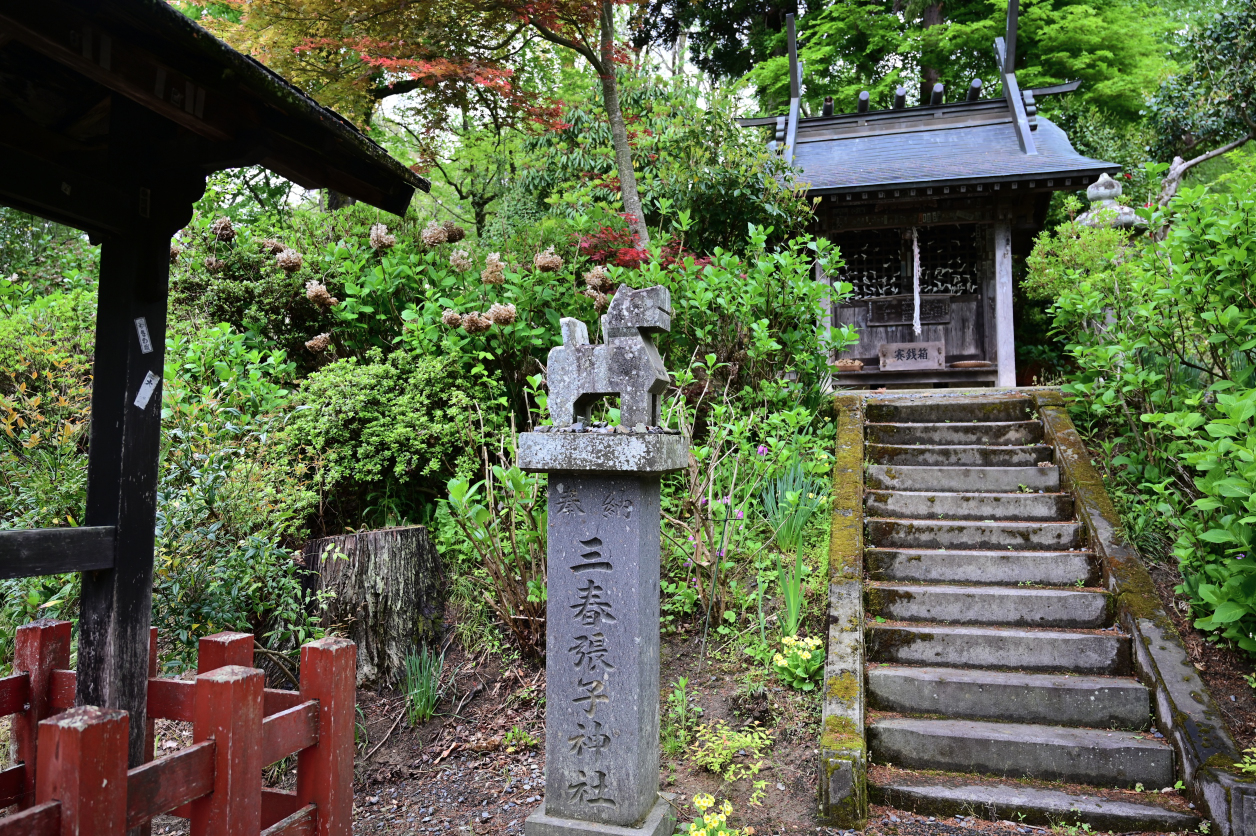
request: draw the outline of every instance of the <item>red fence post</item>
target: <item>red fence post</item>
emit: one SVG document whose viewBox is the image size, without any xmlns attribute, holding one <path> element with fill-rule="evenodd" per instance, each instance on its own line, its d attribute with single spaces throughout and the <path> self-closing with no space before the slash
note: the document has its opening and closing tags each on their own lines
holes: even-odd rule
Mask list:
<svg viewBox="0 0 1256 836">
<path fill-rule="evenodd" d="M 261 670 L 236 666 L 226 666 L 197 676 L 193 733 L 195 743 L 211 739 L 215 741 L 215 775 L 213 792 L 193 802 L 191 808 L 191 836 L 254 836 L 261 830 L 262 739 L 264 675 Z"/>
<path fill-rule="evenodd" d="M 50 701 L 51 674 L 54 669 L 69 669 L 71 625 L 68 621 L 41 619 L 18 628 L 16 632 L 14 670 L 27 672 L 29 679 L 29 702 L 26 710 L 14 716 L 12 723 L 12 732 L 16 745 L 16 759 L 25 765 L 25 793 L 18 803 L 19 810 L 34 804 L 36 785 L 38 734 L 39 723 L 54 713 Z"/>
<path fill-rule="evenodd" d="M 228 665 L 235 665 L 253 668 L 254 654 L 254 638 L 252 634 L 227 631 L 200 638 L 198 642 L 198 660 L 197 671 L 199 675 Z"/>
<path fill-rule="evenodd" d="M 127 775 L 129 718 L 125 711 L 86 706 L 70 709 L 39 725 L 39 759 L 37 776 L 36 799 L 38 803 L 60 801 L 61 835 L 66 836 L 117 836 L 126 829 Z"/>
<path fill-rule="evenodd" d="M 298 753 L 297 796 L 301 804 L 315 804 L 317 808 L 317 836 L 351 836 L 352 830 L 355 701 L 356 693 L 356 645 L 346 638 L 330 637 L 308 643 L 301 648 L 300 677 L 300 692 L 303 700 L 317 699 L 319 703 L 319 735 L 317 744 Z"/>
</svg>

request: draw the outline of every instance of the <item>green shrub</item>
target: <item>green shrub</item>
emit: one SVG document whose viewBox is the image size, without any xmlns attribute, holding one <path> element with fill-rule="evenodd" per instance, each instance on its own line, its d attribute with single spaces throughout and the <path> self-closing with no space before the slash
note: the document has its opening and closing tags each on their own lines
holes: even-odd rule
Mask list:
<svg viewBox="0 0 1256 836">
<path fill-rule="evenodd" d="M 472 423 L 483 419 L 491 432 L 501 411 L 500 390 L 485 374 L 473 376 L 463 373 L 457 358 L 417 356 L 402 350 L 385 355 L 372 349 L 361 362 L 356 358 L 339 359 L 305 379 L 294 397 L 294 405 L 275 441 L 276 489 L 299 519 L 308 519 L 317 533 L 338 533 L 346 526 L 385 526 L 418 521 L 451 475 L 474 473 L 482 430 Z"/>
<path fill-rule="evenodd" d="M 1140 517 L 1126 523 L 1133 532 L 1155 526 L 1166 534 L 1185 580 L 1177 591 L 1188 599 L 1197 617 L 1196 625 L 1256 654 L 1256 554 L 1253 533 L 1256 522 L 1256 263 L 1256 177 L 1244 187 L 1214 195 L 1201 188 L 1184 188 L 1166 213 L 1146 211 L 1151 229 L 1164 230 L 1163 240 L 1154 235 L 1122 254 L 1122 265 L 1089 271 L 1054 260 L 1054 266 L 1074 278 L 1075 286 L 1064 284 L 1056 308 L 1056 326 L 1073 340 L 1068 350 L 1077 368 L 1065 390 L 1077 396 L 1073 404 L 1080 424 L 1099 438 L 1118 483 L 1142 499 L 1125 505 Z"/>
</svg>

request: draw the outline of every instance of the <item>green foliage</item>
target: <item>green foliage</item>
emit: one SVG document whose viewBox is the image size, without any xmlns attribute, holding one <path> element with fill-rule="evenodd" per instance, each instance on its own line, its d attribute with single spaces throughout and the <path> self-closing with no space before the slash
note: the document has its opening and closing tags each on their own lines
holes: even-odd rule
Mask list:
<svg viewBox="0 0 1256 836">
<path fill-rule="evenodd" d="M 1027 297 L 1034 300 L 1052 300 L 1073 289 L 1082 281 L 1092 281 L 1101 275 L 1118 281 L 1131 269 L 1124 260 L 1135 253 L 1131 248 L 1128 231 L 1106 225 L 1094 227 L 1082 225 L 1072 219 L 1039 235 L 1027 262 L 1028 274 L 1020 286 Z M 1065 207 L 1071 216 L 1076 214 L 1081 202 L 1071 196 Z"/>
<path fill-rule="evenodd" d="M 740 730 L 734 730 L 723 719 L 711 724 L 698 727 L 696 739 L 689 756 L 695 765 L 718 775 L 725 781 L 730 783 L 748 775 L 757 775 L 764 763 L 762 759 L 773 744 L 771 736 L 756 722 Z"/>
<path fill-rule="evenodd" d="M 418 653 L 409 654 L 406 659 L 405 680 L 406 709 L 407 721 L 412 727 L 423 724 L 432 718 L 442 693 L 441 680 L 445 657 L 425 647 Z"/>
<path fill-rule="evenodd" d="M 542 490 L 544 479 L 539 475 L 527 474 L 516 467 L 486 466 L 483 480 L 474 484 L 463 478 L 451 479 L 448 484 L 448 511 L 479 557 L 479 565 L 473 568 L 469 577 L 479 588 L 482 599 L 514 636 L 523 655 L 535 658 L 544 657 L 546 626 L 547 505 Z"/>
<path fill-rule="evenodd" d="M 1166 228 L 1163 240 L 1154 235 L 1122 255 L 1122 264 L 1089 273 L 1046 257 L 1039 263 L 1074 279 L 1075 287 L 1063 290 L 1056 306 L 1057 327 L 1072 340 L 1068 350 L 1078 368 L 1065 389 L 1078 397 L 1074 403 L 1081 425 L 1100 435 L 1117 483 L 1153 514 L 1172 545 L 1185 581 L 1178 589 L 1194 607 L 1197 628 L 1211 631 L 1249 652 L 1256 653 L 1256 552 L 1252 552 L 1256 505 L 1256 306 L 1252 305 L 1256 257 L 1251 242 L 1256 231 L 1256 201 L 1249 187 L 1211 195 L 1202 188 L 1186 188 L 1171 205 L 1172 219 L 1164 212 L 1144 211 L 1152 229 Z"/>
<path fill-rule="evenodd" d="M 667 696 L 660 737 L 660 745 L 664 753 L 671 756 L 679 756 L 687 750 L 691 743 L 701 710 L 697 705 L 691 705 L 691 698 L 687 690 L 688 678 L 679 676 Z"/>
<path fill-rule="evenodd" d="M 928 70 L 947 85 L 949 100 L 961 99 L 971 78 L 985 79 L 989 95 L 996 95 L 997 74 L 991 45 L 1005 29 L 1006 4 L 978 2 L 907 5 L 905 9 L 875 0 L 843 3 L 831 3 L 805 15 L 799 22 L 799 57 L 804 67 L 804 85 L 810 112 L 818 114 L 823 96 L 833 95 L 839 112 L 853 111 L 859 91 L 869 90 L 873 108 L 890 108 L 896 85 L 908 86 L 912 104 Z M 1138 120 L 1145 90 L 1157 84 L 1165 63 L 1157 41 L 1169 24 L 1153 7 L 1137 2 L 1091 3 L 1068 0 L 1032 0 L 1021 3 L 1016 68 L 1022 90 L 1081 78 L 1084 87 L 1075 95 L 1088 105 L 1099 106 L 1128 123 Z M 779 45 L 771 57 L 759 63 L 749 75 L 758 88 L 762 108 L 775 113 L 788 99 L 788 61 Z M 944 18 L 932 26 L 924 17 L 926 8 L 934 9 Z"/>
<path fill-rule="evenodd" d="M 775 535 L 776 543 L 783 553 L 797 552 L 802 541 L 803 534 L 813 515 L 824 506 L 828 488 L 823 480 L 809 478 L 802 462 L 795 461 L 779 476 L 769 481 L 761 496 L 766 519 Z"/>
<path fill-rule="evenodd" d="M 1189 158 L 1243 136 L 1256 134 L 1256 9 L 1250 2 L 1223 6 L 1213 14 L 1197 15 L 1179 30 L 1176 45 L 1184 64 L 1183 71 L 1165 78 L 1146 105 L 1156 135 L 1155 153 L 1165 161 L 1177 155 Z"/>
<path fill-rule="evenodd" d="M 839 351 L 858 340 L 853 330 L 846 326 L 830 330 L 824 315 L 828 286 L 815 280 L 815 271 L 833 275 L 842 264 L 836 248 L 827 239 L 799 236 L 772 250 L 768 246 L 768 230 L 751 226 L 745 256 L 718 248 L 711 253 L 710 264 L 698 264 L 688 259 L 667 269 L 657 262 L 647 263 L 629 283 L 637 288 L 661 283 L 669 289 L 674 312 L 671 333 L 658 340 L 662 351 L 674 358 L 709 358 L 703 376 L 714 376 L 751 400 L 766 399 L 779 409 L 789 409 L 801 400 L 808 408 L 817 409 L 828 372 L 826 351 Z M 831 304 L 837 305 L 852 292 L 848 283 L 834 282 Z M 626 275 L 612 271 L 612 276 L 619 280 Z"/>
<path fill-rule="evenodd" d="M 735 122 L 741 89 L 704 90 L 692 78 L 680 76 L 669 79 L 643 73 L 621 75 L 621 102 L 634 131 L 634 159 L 647 224 L 666 232 L 683 215 L 688 218 L 685 246 L 704 255 L 718 248 L 739 252 L 745 244 L 748 225 L 773 228 L 778 241 L 803 231 L 812 210 L 796 180 L 798 172 L 768 150 L 759 133 L 740 128 Z M 551 203 L 554 212 L 572 219 L 598 205 L 612 213 L 622 212 L 609 126 L 603 110 L 593 101 L 571 103 L 563 112 L 563 127 L 539 133 L 524 144 L 528 161 L 518 186 L 541 203 Z"/>
<path fill-rule="evenodd" d="M 298 519 L 307 519 L 317 532 L 330 532 L 354 525 L 384 526 L 415 522 L 449 476 L 474 466 L 474 452 L 465 445 L 477 405 L 493 404 L 498 390 L 486 377 L 465 375 L 454 358 L 416 355 L 400 350 L 386 356 L 377 349 L 370 349 L 362 361 L 352 357 L 333 362 L 302 381 L 285 424 L 277 432 L 272 460 L 275 464 L 276 492 L 284 496 Z"/>
<path fill-rule="evenodd" d="M 782 682 L 795 689 L 808 692 L 814 690 L 822 679 L 824 666 L 823 642 L 819 638 L 813 637 L 802 639 L 787 635 L 783 639 L 783 650 L 773 657 L 772 664 L 773 669 Z"/>
<path fill-rule="evenodd" d="M 11 314 L 17 308 L 59 291 L 64 293 L 92 285 L 97 269 L 99 249 L 90 245 L 82 232 L 5 206 L 0 206 L 0 313 Z"/>
</svg>

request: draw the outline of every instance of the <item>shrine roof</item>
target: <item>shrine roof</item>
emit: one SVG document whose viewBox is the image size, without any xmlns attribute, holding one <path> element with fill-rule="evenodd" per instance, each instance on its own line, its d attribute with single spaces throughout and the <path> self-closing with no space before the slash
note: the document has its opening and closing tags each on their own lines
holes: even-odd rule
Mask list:
<svg viewBox="0 0 1256 836">
<path fill-rule="evenodd" d="M 880 187 L 924 187 L 1050 179 L 1052 188 L 1066 188 L 1064 180 L 1120 171 L 1120 165 L 1086 157 L 1076 152 L 1062 129 L 1040 115 L 1030 120 L 1038 154 L 1028 155 L 1020 149 L 1010 109 L 1004 98 L 970 102 L 800 119 L 794 163 L 804 171 L 801 180 L 810 184 L 811 194 L 841 193 Z"/>
</svg>

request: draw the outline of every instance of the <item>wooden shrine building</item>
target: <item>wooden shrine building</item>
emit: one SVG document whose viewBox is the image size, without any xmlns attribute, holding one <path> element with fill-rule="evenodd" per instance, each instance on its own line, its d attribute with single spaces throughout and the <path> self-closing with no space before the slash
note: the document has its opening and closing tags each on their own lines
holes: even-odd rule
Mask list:
<svg viewBox="0 0 1256 836">
<path fill-rule="evenodd" d="M 813 231 L 838 243 L 845 264 L 834 278 L 853 284 L 853 297 L 831 309 L 832 325 L 856 325 L 861 341 L 835 359 L 837 383 L 847 386 L 1016 386 L 1012 258 L 1029 254 L 1034 236 L 1043 226 L 1052 192 L 1081 189 L 1120 166 L 1079 155 L 1061 129 L 1036 113 L 1036 98 L 1076 90 L 1078 82 L 1043 89 L 1020 91 L 1014 74 L 1017 3 L 1011 0 L 1006 36 L 995 43 L 1003 91 L 999 98 L 982 98 L 982 82 L 972 81 L 962 101 L 946 103 L 943 85 L 935 85 L 929 101 L 908 108 L 905 88 L 899 88 L 892 109 L 871 111 L 867 93 L 861 93 L 854 112 L 833 115 L 831 99 L 820 116 L 799 118 L 801 71 L 795 55 L 793 21 L 789 20 L 792 101 L 788 116 L 743 121 L 744 125 L 776 123 L 776 145 L 799 167 L 812 197 L 819 197 Z"/>
<path fill-rule="evenodd" d="M 129 711 L 131 766 L 143 761 L 164 352 L 171 236 L 188 222 L 210 172 L 258 163 L 306 188 L 328 188 L 393 213 L 405 213 L 415 190 L 429 184 L 390 156 L 347 121 L 319 105 L 258 62 L 231 49 L 163 0 L 3 0 L 0 4 L 0 203 L 87 231 L 101 247 L 86 511 L 82 527 L 0 532 L 0 578 L 82 571 L 76 703 Z"/>
</svg>

